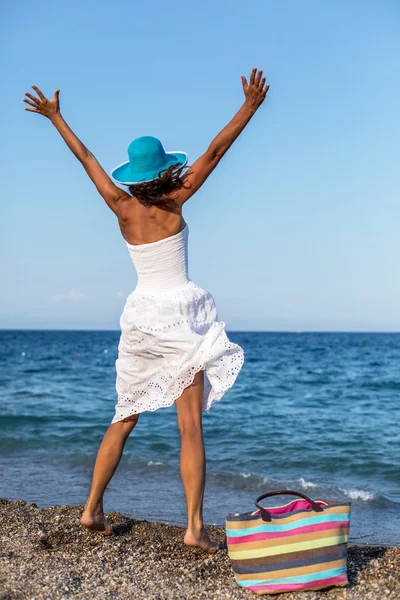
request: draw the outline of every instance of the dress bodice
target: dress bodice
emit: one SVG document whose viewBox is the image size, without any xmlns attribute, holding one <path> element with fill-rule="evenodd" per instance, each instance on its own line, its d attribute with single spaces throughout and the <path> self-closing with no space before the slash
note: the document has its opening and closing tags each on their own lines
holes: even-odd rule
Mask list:
<svg viewBox="0 0 400 600">
<path fill-rule="evenodd" d="M 134 292 L 159 292 L 172 289 L 189 282 L 188 271 L 188 225 L 186 224 L 184 228 L 176 234 L 157 241 L 138 245 L 133 245 L 126 242 L 129 252 L 137 273 L 138 282 Z"/>
</svg>

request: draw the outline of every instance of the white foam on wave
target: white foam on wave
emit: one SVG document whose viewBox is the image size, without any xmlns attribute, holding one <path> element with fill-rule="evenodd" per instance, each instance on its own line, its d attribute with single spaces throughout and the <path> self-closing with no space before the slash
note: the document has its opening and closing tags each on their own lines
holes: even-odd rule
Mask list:
<svg viewBox="0 0 400 600">
<path fill-rule="evenodd" d="M 249 473 L 241 473 L 240 475 L 245 478 L 247 478 L 251 476 L 253 474 Z"/>
<path fill-rule="evenodd" d="M 263 477 L 263 481 L 262 482 L 263 484 L 267 483 L 272 482 L 272 479 L 271 479 L 267 477 Z"/>
<path fill-rule="evenodd" d="M 165 464 L 161 461 L 151 461 L 151 460 L 146 464 L 149 466 L 153 466 Z"/>
<path fill-rule="evenodd" d="M 315 488 L 319 487 L 319 485 L 315 483 L 311 482 L 307 482 L 304 478 L 299 478 L 297 481 L 301 484 L 303 488 Z"/>
<path fill-rule="evenodd" d="M 374 494 L 371 492 L 365 490 L 359 489 L 354 489 L 338 488 L 338 489 L 350 498 L 355 500 L 358 499 L 365 501 L 371 500 L 374 498 Z"/>
</svg>

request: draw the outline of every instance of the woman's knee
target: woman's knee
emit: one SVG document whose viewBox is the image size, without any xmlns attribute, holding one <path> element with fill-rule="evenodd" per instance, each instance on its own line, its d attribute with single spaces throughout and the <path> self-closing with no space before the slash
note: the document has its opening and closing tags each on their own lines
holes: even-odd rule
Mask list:
<svg viewBox="0 0 400 600">
<path fill-rule="evenodd" d="M 177 419 L 178 428 L 179 428 L 181 436 L 188 435 L 192 437 L 202 434 L 202 423 L 201 416 L 191 414 L 186 415 L 179 415 Z"/>
</svg>

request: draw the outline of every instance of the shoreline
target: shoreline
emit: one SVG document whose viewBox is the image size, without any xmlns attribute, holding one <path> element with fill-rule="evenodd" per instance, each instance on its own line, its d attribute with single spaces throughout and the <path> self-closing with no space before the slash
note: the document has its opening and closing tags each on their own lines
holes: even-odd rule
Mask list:
<svg viewBox="0 0 400 600">
<path fill-rule="evenodd" d="M 87 532 L 78 522 L 84 506 L 56 505 L 42 509 L 37 504 L 0 498 L 1 551 L 0 556 L 0 600 L 19 600 L 104 599 L 139 600 L 153 598 L 158 600 L 187 599 L 243 599 L 257 596 L 239 587 L 235 582 L 226 548 L 212 555 L 183 545 L 185 527 L 129 518 L 117 512 L 106 512 L 107 520 L 115 526 L 115 536 L 107 537 Z M 349 585 L 322 591 L 287 593 L 274 596 L 285 600 L 350 599 L 355 600 L 398 599 L 400 595 L 400 546 L 348 543 L 348 565 Z M 211 525 L 206 527 L 214 540 L 224 542 L 224 527 Z"/>
</svg>

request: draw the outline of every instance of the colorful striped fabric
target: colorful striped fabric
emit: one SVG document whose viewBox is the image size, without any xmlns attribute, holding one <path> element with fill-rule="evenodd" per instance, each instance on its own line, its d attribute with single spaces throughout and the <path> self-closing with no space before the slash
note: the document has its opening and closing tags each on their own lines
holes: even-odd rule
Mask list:
<svg viewBox="0 0 400 600">
<path fill-rule="evenodd" d="M 282 506 L 265 507 L 271 515 L 271 521 L 264 521 L 260 515 L 260 510 L 249 513 L 237 514 L 229 513 L 226 518 L 226 534 L 228 553 L 237 583 L 241 586 L 260 594 L 275 594 L 285 592 L 303 590 L 316 590 L 334 586 L 344 586 L 348 584 L 347 569 L 347 546 L 350 520 L 351 502 L 340 502 L 336 500 L 314 500 L 315 503 L 323 507 L 323 512 L 316 512 L 307 501 L 297 499 Z"/>
</svg>

